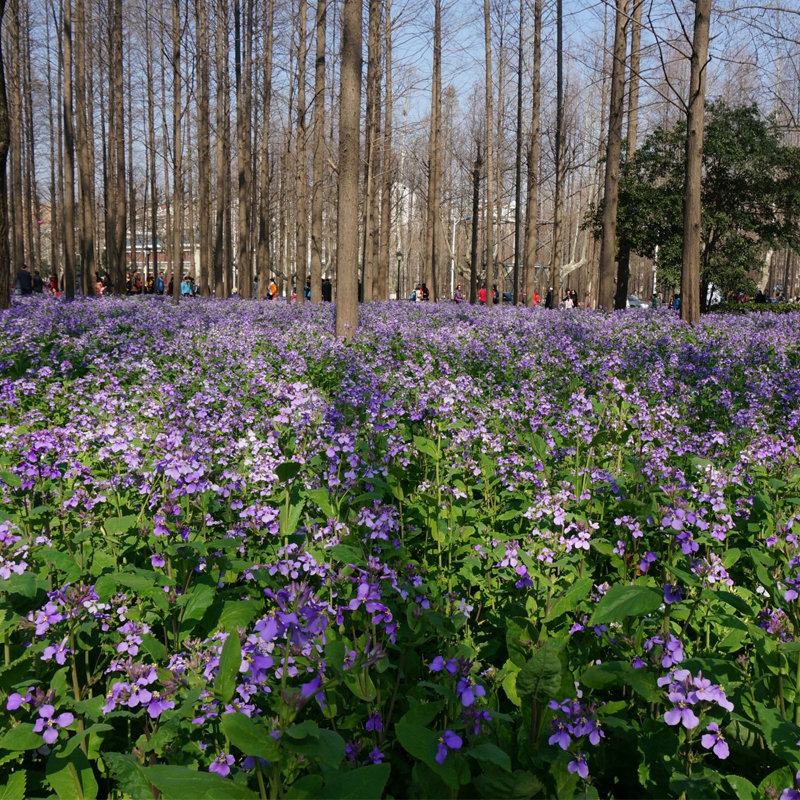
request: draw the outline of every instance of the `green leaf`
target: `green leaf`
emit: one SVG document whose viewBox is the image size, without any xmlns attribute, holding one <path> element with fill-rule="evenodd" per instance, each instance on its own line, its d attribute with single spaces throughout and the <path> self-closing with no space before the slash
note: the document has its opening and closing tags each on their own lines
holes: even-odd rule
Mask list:
<svg viewBox="0 0 800 800">
<path fill-rule="evenodd" d="M 276 475 L 281 483 L 286 483 L 294 479 L 299 473 L 302 467 L 300 463 L 288 461 L 279 465 L 276 469 Z"/>
<path fill-rule="evenodd" d="M 237 600 L 235 601 L 226 601 L 223 607 L 217 626 L 219 630 L 228 631 L 241 627 L 246 627 L 258 613 L 259 609 L 264 608 L 264 603 L 254 600 Z"/>
<path fill-rule="evenodd" d="M 757 787 L 744 777 L 733 775 L 729 775 L 724 778 L 730 786 L 733 792 L 733 796 L 741 800 L 754 800 L 759 796 Z"/>
<path fill-rule="evenodd" d="M 400 724 L 415 724 L 425 726 L 429 726 L 444 707 L 446 701 L 440 701 L 424 703 L 415 706 L 405 713 L 399 721 Z"/>
<path fill-rule="evenodd" d="M 467 755 L 480 761 L 487 761 L 496 765 L 507 772 L 511 772 L 511 760 L 508 754 L 495 745 L 487 742 L 487 743 L 480 744 L 467 751 Z"/>
<path fill-rule="evenodd" d="M 158 640 L 151 634 L 142 634 L 142 647 L 152 656 L 155 661 L 165 661 L 167 658 L 167 650 L 163 643 Z"/>
<path fill-rule="evenodd" d="M 543 788 L 541 782 L 528 771 L 516 771 L 510 774 L 506 772 L 494 770 L 486 770 L 476 776 L 474 782 L 480 793 L 481 798 L 502 798 L 506 800 L 527 800 L 539 794 Z"/>
<path fill-rule="evenodd" d="M 4 785 L 0 789 L 0 800 L 25 800 L 26 778 L 26 772 L 23 770 L 19 770 L 9 775 Z"/>
<path fill-rule="evenodd" d="M 600 600 L 590 622 L 591 625 L 613 622 L 618 622 L 628 617 L 641 616 L 657 610 L 663 602 L 663 596 L 660 592 L 652 588 L 641 586 L 627 586 L 618 584 L 613 586 Z"/>
<path fill-rule="evenodd" d="M 294 739 L 303 739 L 308 737 L 318 739 L 320 734 L 319 726 L 313 721 L 307 720 L 301 723 L 291 725 L 286 732 L 288 736 Z"/>
<path fill-rule="evenodd" d="M 106 519 L 103 525 L 107 533 L 111 535 L 118 535 L 126 532 L 135 526 L 137 522 L 137 515 L 125 515 L 127 516 L 117 517 Z"/>
<path fill-rule="evenodd" d="M 430 439 L 420 436 L 414 435 L 414 441 L 415 445 L 420 452 L 429 457 L 435 461 L 438 456 L 438 452 L 436 443 Z"/>
<path fill-rule="evenodd" d="M 323 784 L 323 780 L 321 776 L 317 774 L 309 774 L 294 782 L 285 795 L 286 800 L 313 800 L 320 796 L 320 792 Z"/>
<path fill-rule="evenodd" d="M 280 749 L 278 744 L 263 726 L 259 725 L 245 715 L 238 713 L 224 714 L 220 717 L 222 730 L 232 744 L 246 755 L 259 757 L 270 762 L 277 762 L 280 757 Z"/>
<path fill-rule="evenodd" d="M 284 740 L 286 747 L 295 752 L 312 758 L 316 758 L 328 765 L 336 767 L 344 760 L 346 745 L 345 740 L 337 733 L 331 730 L 320 729 L 318 737 L 307 737 L 299 740 L 288 738 Z"/>
<path fill-rule="evenodd" d="M 580 602 L 586 598 L 591 590 L 593 582 L 593 578 L 581 578 L 576 581 L 559 597 L 549 614 L 545 617 L 544 622 L 549 623 L 564 614 L 574 610 Z"/>
<path fill-rule="evenodd" d="M 247 788 L 232 781 L 207 772 L 201 772 L 180 766 L 157 765 L 141 769 L 146 778 L 163 793 L 164 798 L 171 800 L 255 800 L 258 796 Z"/>
<path fill-rule="evenodd" d="M 52 753 L 48 759 L 46 767 L 46 780 L 60 800 L 74 800 L 78 798 L 85 800 L 94 800 L 97 796 L 99 788 L 91 766 L 86 756 L 80 750 L 76 750 L 67 758 L 63 759 Z"/>
<path fill-rule="evenodd" d="M 646 669 L 634 670 L 627 662 L 615 661 L 610 661 L 602 664 L 590 666 L 581 674 L 580 683 L 587 688 L 602 690 L 617 686 L 628 685 L 638 694 L 650 702 L 657 702 L 663 698 L 657 689 L 654 676 Z"/>
<path fill-rule="evenodd" d="M 145 778 L 138 762 L 133 755 L 114 752 L 104 752 L 102 758 L 113 774 L 120 789 L 126 794 L 130 795 L 133 800 L 151 800 L 153 796 L 152 789 Z"/>
<path fill-rule="evenodd" d="M 236 686 L 236 681 L 241 665 L 241 644 L 238 629 L 229 634 L 223 646 L 220 658 L 219 667 L 214 686 L 215 691 L 223 703 L 228 703 L 232 697 Z"/>
<path fill-rule="evenodd" d="M 435 732 L 420 725 L 398 723 L 395 727 L 398 740 L 403 748 L 413 757 L 421 761 L 433 770 L 452 789 L 458 789 L 458 777 L 455 770 L 453 754 L 449 752 L 444 764 L 440 765 L 435 759 L 438 748 L 439 738 Z"/>
<path fill-rule="evenodd" d="M 336 559 L 347 564 L 362 565 L 365 563 L 363 553 L 359 550 L 351 546 L 339 544 L 327 549 L 326 551 L 332 559 Z"/>
<path fill-rule="evenodd" d="M 561 661 L 550 645 L 548 643 L 536 650 L 531 658 L 522 668 L 517 676 L 516 689 L 520 697 L 531 696 L 542 699 L 552 699 L 559 689 L 561 682 Z"/>
<path fill-rule="evenodd" d="M 789 721 L 783 719 L 777 709 L 767 707 L 757 702 L 756 707 L 763 735 L 772 753 L 796 769 L 800 760 L 800 752 L 796 744 L 800 737 L 800 727 Z"/>
<path fill-rule="evenodd" d="M 84 730 L 71 735 L 65 746 L 60 750 L 55 753 L 57 757 L 62 759 L 68 757 L 90 734 L 113 730 L 113 726 L 102 723 L 97 723 Z"/>
<path fill-rule="evenodd" d="M 332 519 L 336 517 L 336 513 L 331 503 L 330 495 L 327 489 L 323 488 L 317 489 L 309 489 L 305 490 L 304 495 L 322 510 L 323 513 L 327 518 Z"/>
<path fill-rule="evenodd" d="M 386 764 L 364 766 L 336 776 L 327 783 L 323 791 L 323 796 L 328 800 L 374 800 L 381 797 L 390 774 L 390 766 Z"/>
<path fill-rule="evenodd" d="M 20 751 L 36 749 L 44 744 L 41 734 L 33 732 L 33 724 L 29 723 L 22 723 L 7 731 L 0 741 L 0 749 L 15 751 Z"/>
<path fill-rule="evenodd" d="M 187 595 L 187 600 L 185 604 L 181 622 L 181 635 L 182 637 L 190 633 L 202 619 L 207 609 L 211 606 L 215 599 L 217 590 L 215 586 L 208 583 L 197 583 L 192 588 Z"/>
</svg>

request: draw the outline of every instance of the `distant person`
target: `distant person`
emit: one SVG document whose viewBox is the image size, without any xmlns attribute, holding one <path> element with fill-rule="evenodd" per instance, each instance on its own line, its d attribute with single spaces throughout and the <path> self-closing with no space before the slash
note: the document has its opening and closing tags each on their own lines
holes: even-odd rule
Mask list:
<svg viewBox="0 0 800 800">
<path fill-rule="evenodd" d="M 487 299 L 487 291 L 486 284 L 482 284 L 478 292 L 478 299 L 481 304 L 486 305 Z"/>
<path fill-rule="evenodd" d="M 464 296 L 461 287 L 461 285 L 457 285 L 454 292 L 453 300 L 456 304 L 460 303 L 464 301 Z"/>
<path fill-rule="evenodd" d="M 539 293 L 537 292 L 539 291 L 534 291 L 534 304 L 535 306 L 539 304 L 541 302 L 541 298 Z"/>
<path fill-rule="evenodd" d="M 180 290 L 182 297 L 188 297 L 192 295 L 192 287 L 191 282 L 188 276 L 184 276 L 183 280 L 181 281 Z"/>
<path fill-rule="evenodd" d="M 494 284 L 493 287 L 493 302 L 494 304 L 498 304 L 499 300 L 499 294 L 498 289 L 496 284 Z"/>
<path fill-rule="evenodd" d="M 545 300 L 545 309 L 554 309 L 554 292 L 553 287 L 550 287 L 547 293 Z"/>
<path fill-rule="evenodd" d="M 651 300 L 651 307 L 654 309 L 658 309 L 659 305 L 659 299 L 657 294 L 653 293 Z"/>
<path fill-rule="evenodd" d="M 429 301 L 430 293 L 428 287 L 423 281 L 422 286 L 422 301 L 427 302 Z"/>
<path fill-rule="evenodd" d="M 268 299 L 273 300 L 277 298 L 278 292 L 278 288 L 273 278 L 270 282 L 268 290 Z"/>
<path fill-rule="evenodd" d="M 680 310 L 681 304 L 681 300 L 680 296 L 676 294 L 673 299 L 672 306 L 673 310 Z"/>
<path fill-rule="evenodd" d="M 322 283 L 322 302 L 332 302 L 332 284 L 329 278 L 325 278 Z"/>
<path fill-rule="evenodd" d="M 760 289 L 755 298 L 755 302 L 761 304 L 765 303 L 767 302 L 767 298 L 763 291 L 761 290 Z"/>
<path fill-rule="evenodd" d="M 96 296 L 103 296 L 105 289 L 105 287 L 101 279 L 98 277 L 95 284 L 95 292 Z"/>
<path fill-rule="evenodd" d="M 56 273 L 52 273 L 49 282 L 50 291 L 53 295 L 58 296 L 59 294 L 58 277 Z"/>
<path fill-rule="evenodd" d="M 163 274 L 164 273 L 160 273 L 155 280 L 155 290 L 157 294 L 162 295 L 166 292 L 166 286 Z"/>
<path fill-rule="evenodd" d="M 40 274 L 39 270 L 34 270 L 34 274 L 32 280 L 32 287 L 33 293 L 39 294 L 43 294 L 44 286 L 44 282 Z"/>
<path fill-rule="evenodd" d="M 19 288 L 20 295 L 24 296 L 28 296 L 32 294 L 33 286 L 32 276 L 27 265 L 23 263 L 17 274 L 17 284 Z"/>
<path fill-rule="evenodd" d="M 307 301 L 311 301 L 311 279 L 307 278 L 305 285 L 304 292 L 304 297 Z"/>
<path fill-rule="evenodd" d="M 562 300 L 564 309 L 573 309 L 573 301 L 572 297 L 571 292 L 568 291 L 565 295 L 563 301 Z"/>
</svg>

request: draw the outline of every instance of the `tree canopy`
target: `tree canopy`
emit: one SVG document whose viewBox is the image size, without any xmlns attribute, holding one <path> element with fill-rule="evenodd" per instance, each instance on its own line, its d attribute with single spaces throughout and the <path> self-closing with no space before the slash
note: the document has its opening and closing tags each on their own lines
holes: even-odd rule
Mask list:
<svg viewBox="0 0 800 800">
<path fill-rule="evenodd" d="M 753 290 L 752 272 L 761 270 L 766 251 L 780 247 L 796 248 L 800 242 L 800 148 L 785 145 L 775 119 L 762 117 L 756 105 L 733 107 L 719 100 L 708 104 L 703 156 L 701 280 L 724 291 Z M 680 284 L 686 124 L 683 120 L 669 129 L 659 128 L 652 132 L 633 156 L 622 166 L 619 197 L 618 241 L 626 240 L 638 255 L 654 259 L 658 245 L 659 283 Z M 602 207 L 593 212 L 594 230 L 599 233 Z"/>
</svg>

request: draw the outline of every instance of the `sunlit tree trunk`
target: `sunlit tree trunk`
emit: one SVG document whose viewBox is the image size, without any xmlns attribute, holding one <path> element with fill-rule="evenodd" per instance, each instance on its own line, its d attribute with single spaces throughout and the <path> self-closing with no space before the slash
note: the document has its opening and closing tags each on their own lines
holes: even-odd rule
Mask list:
<svg viewBox="0 0 800 800">
<path fill-rule="evenodd" d="M 72 0 L 67 0 L 63 4 L 63 17 L 62 44 L 64 67 L 63 93 L 64 169 L 64 292 L 67 300 L 73 300 L 75 292 L 75 274 L 74 270 L 75 244 L 75 205 L 74 186 L 75 182 L 73 102 L 72 94 L 73 80 L 72 25 Z"/>
<path fill-rule="evenodd" d="M 493 214 L 494 202 L 493 179 L 493 146 L 493 103 L 491 29 L 490 10 L 489 0 L 484 0 L 485 68 L 486 137 L 487 194 L 486 207 L 486 303 L 490 308 L 493 304 L 493 296 L 492 287 L 494 279 L 494 233 Z"/>
<path fill-rule="evenodd" d="M 393 114 L 391 0 L 384 0 L 384 28 L 385 84 L 386 88 L 383 139 L 383 171 L 381 209 L 381 223 L 380 256 L 378 260 L 377 273 L 378 286 L 377 300 L 389 300 L 389 279 L 391 259 L 391 238 L 392 234 L 391 211 L 393 184 L 393 169 L 392 136 Z"/>
<path fill-rule="evenodd" d="M 260 192 L 258 253 L 259 275 L 259 298 L 263 299 L 266 295 L 272 274 L 271 253 L 271 219 L 270 140 L 270 124 L 273 60 L 273 50 L 274 0 L 268 0 L 267 9 L 265 53 L 264 57 L 263 116 L 260 173 L 259 182 Z"/>
<path fill-rule="evenodd" d="M 550 286 L 559 296 L 562 289 L 561 284 L 563 203 L 564 192 L 564 120 L 563 75 L 563 5 L 562 0 L 556 0 L 556 20 L 557 32 L 556 55 L 556 119 L 555 142 L 555 186 L 552 248 L 550 264 Z"/>
<path fill-rule="evenodd" d="M 296 288 L 297 302 L 301 304 L 305 302 L 305 291 L 308 257 L 308 189 L 307 144 L 306 71 L 307 49 L 307 0 L 300 0 L 298 18 L 298 44 L 297 75 L 298 85 L 297 102 L 296 197 L 296 224 L 295 228 L 297 261 L 296 272 Z"/>
<path fill-rule="evenodd" d="M 173 285 L 172 302 L 177 305 L 180 299 L 180 286 L 183 275 L 183 243 L 184 233 L 182 155 L 181 117 L 182 113 L 181 22 L 180 16 L 181 0 L 172 0 L 172 56 L 173 78 L 173 210 Z"/>
<path fill-rule="evenodd" d="M 344 0 L 342 9 L 341 88 L 339 131 L 339 187 L 337 233 L 337 279 L 336 334 L 338 338 L 351 338 L 357 330 L 358 319 L 358 197 L 359 147 L 361 80 L 362 16 L 360 0 Z"/>
<path fill-rule="evenodd" d="M 11 276 L 11 263 L 9 243 L 7 167 L 8 153 L 10 144 L 9 113 L 7 100 L 4 59 L 2 49 L 2 37 L 0 37 L 0 308 L 5 309 L 10 306 Z M 0 0 L 0 27 L 1 29 L 6 8 L 6 0 Z M 54 232 L 50 235 L 55 238 Z"/>
<path fill-rule="evenodd" d="M 525 285 L 526 303 L 529 308 L 534 306 L 536 286 L 536 259 L 538 244 L 539 167 L 540 149 L 541 70 L 541 39 L 542 17 L 542 0 L 535 0 L 534 13 L 533 95 L 531 129 L 527 155 L 527 187 L 525 245 Z"/>
<path fill-rule="evenodd" d="M 323 230 L 323 210 L 325 151 L 324 133 L 325 121 L 325 83 L 327 0 L 317 0 L 316 17 L 316 47 L 314 99 L 313 148 L 313 175 L 311 209 L 311 302 L 316 304 L 321 301 Z"/>
</svg>

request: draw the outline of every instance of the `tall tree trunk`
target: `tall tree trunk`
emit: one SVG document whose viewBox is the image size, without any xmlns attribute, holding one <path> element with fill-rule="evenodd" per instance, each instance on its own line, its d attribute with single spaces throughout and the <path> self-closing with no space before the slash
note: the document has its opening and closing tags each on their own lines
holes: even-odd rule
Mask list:
<svg viewBox="0 0 800 800">
<path fill-rule="evenodd" d="M 428 167 L 427 206 L 426 236 L 424 257 L 425 266 L 424 280 L 428 288 L 431 301 L 437 300 L 438 282 L 438 266 L 441 222 L 440 218 L 441 122 L 441 0 L 435 0 L 432 78 Z"/>
<path fill-rule="evenodd" d="M 599 280 L 599 304 L 605 311 L 614 308 L 617 246 L 617 220 L 621 150 L 625 73 L 627 9 L 627 0 L 616 0 L 615 33 L 614 38 L 608 136 L 606 155 L 603 216 Z"/>
<path fill-rule="evenodd" d="M 75 287 L 74 259 L 75 255 L 75 200 L 74 191 L 75 177 L 73 103 L 72 99 L 73 77 L 72 28 L 72 0 L 67 0 L 63 4 L 63 20 L 62 43 L 64 66 L 63 90 L 64 94 L 63 108 L 64 126 L 64 178 L 65 190 L 64 213 L 64 290 L 67 301 L 74 299 Z"/>
<path fill-rule="evenodd" d="M 391 236 L 391 211 L 393 180 L 392 130 L 393 120 L 392 52 L 391 0 L 385 0 L 384 5 L 385 80 L 386 89 L 383 140 L 383 173 L 381 207 L 380 255 L 378 260 L 377 273 L 378 286 L 377 300 L 389 300 L 389 278 L 391 258 L 390 252 Z"/>
<path fill-rule="evenodd" d="M 532 117 L 530 138 L 527 155 L 527 189 L 525 245 L 525 283 L 526 305 L 532 308 L 535 304 L 536 278 L 536 259 L 538 243 L 540 129 L 541 89 L 541 56 L 542 0 L 535 0 L 534 11 L 534 44 Z"/>
<path fill-rule="evenodd" d="M 325 156 L 324 130 L 325 122 L 325 83 L 327 0 L 317 0 L 316 17 L 316 48 L 314 100 L 313 149 L 313 175 L 311 209 L 311 302 L 315 304 L 321 302 L 323 231 L 323 207 Z"/>
<path fill-rule="evenodd" d="M 307 140 L 306 75 L 307 45 L 307 0 L 300 0 L 298 18 L 298 43 L 297 76 L 298 82 L 297 105 L 296 194 L 296 250 L 297 256 L 296 279 L 296 294 L 298 303 L 303 304 L 305 300 L 305 289 L 308 259 L 308 185 Z"/>
<path fill-rule="evenodd" d="M 154 280 L 154 285 L 160 274 L 159 260 L 158 221 L 158 196 L 156 164 L 155 107 L 152 58 L 146 57 L 147 112 L 149 173 L 150 185 L 150 242 L 152 265 L 152 273 Z M 148 0 L 145 0 L 145 49 L 149 55 L 153 47 L 148 19 L 149 15 Z"/>
<path fill-rule="evenodd" d="M 379 235 L 375 213 L 375 200 L 377 188 L 377 162 L 376 153 L 380 114 L 378 94 L 380 66 L 380 37 L 381 5 L 380 0 L 369 0 L 368 23 L 366 94 L 366 135 L 365 174 L 364 178 L 365 192 L 363 211 L 364 222 L 362 272 L 362 300 L 369 303 L 373 298 L 373 283 L 375 266 L 374 251 L 374 240 Z"/>
<path fill-rule="evenodd" d="M 216 173 L 216 216 L 214 258 L 214 295 L 219 298 L 230 296 L 230 286 L 228 278 L 227 248 L 225 239 L 230 179 L 229 151 L 227 145 L 227 75 L 228 53 L 228 9 L 227 0 L 217 0 L 216 41 Z"/>
<path fill-rule="evenodd" d="M 118 278 L 115 284 L 121 288 L 121 293 L 125 292 L 126 264 L 126 235 L 127 213 L 125 150 L 123 51 L 122 43 L 123 39 L 122 0 L 113 0 L 113 34 L 115 58 L 112 63 L 113 79 L 115 86 L 113 115 L 115 119 L 115 218 L 115 244 L 116 250 L 115 259 Z"/>
<path fill-rule="evenodd" d="M 39 226 L 33 224 L 34 218 L 39 219 L 39 210 L 36 180 L 33 116 L 33 86 L 31 72 L 31 29 L 30 4 L 26 2 L 24 10 L 24 34 L 21 41 L 22 48 L 21 83 L 26 145 L 25 156 L 25 217 L 28 257 L 31 263 L 31 268 L 38 267 L 41 254 L 36 245 L 34 230 L 39 231 Z"/>
<path fill-rule="evenodd" d="M 25 261 L 23 203 L 22 178 L 22 146 L 20 64 L 20 41 L 21 37 L 19 0 L 11 0 L 10 9 L 8 39 L 11 46 L 10 61 L 10 89 L 8 101 L 10 116 L 10 162 L 9 166 L 10 188 L 11 237 L 12 262 L 14 270 L 19 270 Z"/>
<path fill-rule="evenodd" d="M 133 273 L 139 271 L 138 262 L 136 226 L 136 206 L 137 202 L 136 187 L 134 177 L 133 148 L 133 119 L 132 104 L 133 92 L 131 71 L 129 69 L 128 74 L 127 111 L 127 148 L 128 170 L 128 202 L 129 228 L 128 239 L 130 243 L 128 259 L 130 260 L 130 269 L 133 281 Z M 144 279 L 140 276 L 143 281 L 143 291 L 144 289 Z"/>
<path fill-rule="evenodd" d="M 251 61 L 252 39 L 252 0 L 245 0 L 244 14 L 241 13 L 240 0 L 235 0 L 234 8 L 235 18 L 235 65 L 237 112 L 236 118 L 238 171 L 238 248 L 237 259 L 239 296 L 249 299 L 252 295 L 252 260 L 249 246 L 251 179 L 251 136 L 250 121 L 251 93 L 250 89 L 252 69 Z"/>
<path fill-rule="evenodd" d="M 212 254 L 211 249 L 211 166 L 210 143 L 210 82 L 208 16 L 208 8 L 206 0 L 195 0 L 195 19 L 198 41 L 198 92 L 197 115 L 198 139 L 198 189 L 199 237 L 199 288 L 202 296 L 207 298 L 210 294 Z"/>
<path fill-rule="evenodd" d="M 258 251 L 259 277 L 259 298 L 263 299 L 266 295 L 272 274 L 271 251 L 271 226 L 270 131 L 271 96 L 272 92 L 274 4 L 274 0 L 268 0 L 267 11 L 267 29 L 264 60 L 263 116 L 260 174 L 259 182 L 261 199 L 259 210 L 259 228 Z M 317 177 L 315 172 L 315 182 Z"/>
<path fill-rule="evenodd" d="M 706 82 L 712 0 L 696 0 L 691 60 L 690 87 L 687 120 L 686 155 L 683 224 L 683 236 L 680 315 L 682 320 L 692 325 L 698 324 L 700 316 L 700 299 L 699 294 L 702 211 L 701 204 L 702 160 L 703 149 Z"/>
<path fill-rule="evenodd" d="M 174 211 L 173 226 L 173 260 L 176 264 L 173 269 L 173 285 L 172 302 L 177 305 L 180 299 L 180 286 L 183 275 L 184 202 L 183 193 L 181 119 L 182 113 L 181 28 L 180 10 L 182 0 L 172 0 L 172 55 L 173 77 L 173 207 Z"/>
<path fill-rule="evenodd" d="M 81 263 L 82 285 L 84 295 L 94 296 L 95 252 L 94 233 L 95 227 L 94 210 L 91 197 L 95 166 L 91 158 L 89 145 L 86 78 L 86 50 L 85 45 L 86 35 L 85 0 L 75 0 L 75 84 L 79 183 L 80 227 L 80 244 L 79 248 Z"/>
<path fill-rule="evenodd" d="M 502 306 L 505 271 L 504 265 L 503 204 L 502 206 L 504 187 L 503 174 L 504 137 L 505 99 L 504 93 L 505 83 L 504 76 L 505 60 L 505 25 L 501 23 L 498 44 L 498 89 L 497 102 L 495 156 L 496 164 L 496 193 L 495 208 L 496 232 L 495 278 L 498 285 L 498 295 L 497 304 Z M 494 287 L 491 283 L 487 288 L 488 293 L 494 294 Z"/>
<path fill-rule="evenodd" d="M 487 176 L 486 227 L 486 303 L 489 307 L 493 306 L 493 294 L 492 287 L 494 279 L 494 226 L 493 215 L 494 203 L 493 180 L 493 164 L 494 152 L 493 129 L 494 120 L 493 105 L 492 60 L 490 5 L 489 0 L 484 0 L 485 68 L 486 133 L 487 139 L 486 154 Z"/>
<path fill-rule="evenodd" d="M 48 115 L 50 162 L 50 273 L 57 276 L 58 250 L 58 205 L 56 176 L 56 140 L 54 115 L 53 90 L 51 63 L 51 46 L 50 9 L 48 8 L 46 16 L 46 63 L 48 106 Z M 2 221 L 0 221 L 0 252 L 4 245 L 8 250 L 7 209 L 7 199 L 5 192 L 0 201 L 5 209 L 5 246 L 2 242 Z M 5 108 L 7 118 L 7 108 L 3 84 L 0 101 L 0 106 Z M 5 0 L 0 0 L 0 25 L 5 5 Z M 2 276 L 0 276 L 0 307 L 2 307 Z M 1 171 L 3 182 L 6 177 L 6 171 L 4 167 Z M 2 270 L 4 262 L 0 260 L 0 270 Z M 0 131 L 0 140 L 2 139 L 2 131 Z M 0 150 L 2 149 L 2 141 L 0 141 Z"/>
<path fill-rule="evenodd" d="M 10 140 L 9 112 L 7 99 L 4 60 L 2 49 L 2 37 L 0 37 L 0 309 L 10 308 L 11 276 L 11 263 L 9 243 L 7 168 L 7 163 Z M 0 0 L 0 28 L 1 30 L 6 7 L 6 0 Z M 48 60 L 48 76 L 49 74 L 49 58 Z"/>
<path fill-rule="evenodd" d="M 641 23 L 643 0 L 633 0 L 634 5 L 631 21 L 631 42 L 628 95 L 628 123 L 626 149 L 626 162 L 634 158 L 637 147 L 639 96 L 639 83 L 641 35 Z M 620 239 L 615 305 L 615 309 L 623 309 L 627 307 L 627 299 L 629 291 L 631 248 L 630 243 L 627 239 Z"/>
<path fill-rule="evenodd" d="M 522 253 L 522 213 L 521 202 L 522 180 L 522 143 L 523 133 L 522 128 L 523 98 L 523 28 L 525 0 L 520 0 L 519 8 L 518 31 L 517 98 L 517 118 L 515 168 L 515 217 L 514 248 L 513 281 L 513 305 L 519 305 L 520 268 Z"/>
<path fill-rule="evenodd" d="M 478 261 L 479 257 L 479 249 L 478 245 L 480 222 L 480 183 L 483 164 L 483 156 L 480 141 L 476 141 L 476 157 L 473 168 L 472 177 L 473 189 L 472 204 L 471 227 L 470 274 L 470 287 L 469 302 L 474 305 L 477 301 L 477 295 L 478 287 L 477 282 L 479 267 Z"/>
<path fill-rule="evenodd" d="M 351 338 L 358 328 L 358 190 L 361 77 L 362 21 L 361 0 L 344 0 L 342 14 L 341 77 L 341 92 L 339 122 L 339 186 L 337 232 L 337 279 L 336 334 L 338 338 Z"/>
<path fill-rule="evenodd" d="M 564 111 L 563 84 L 563 0 L 557 0 L 556 7 L 557 40 L 556 49 L 556 92 L 557 96 L 556 109 L 555 153 L 555 181 L 554 214 L 550 277 L 550 286 L 554 292 L 560 294 L 562 290 L 561 281 L 561 272 L 562 256 L 561 251 L 564 184 Z M 554 305 L 557 298 L 554 295 Z"/>
</svg>

